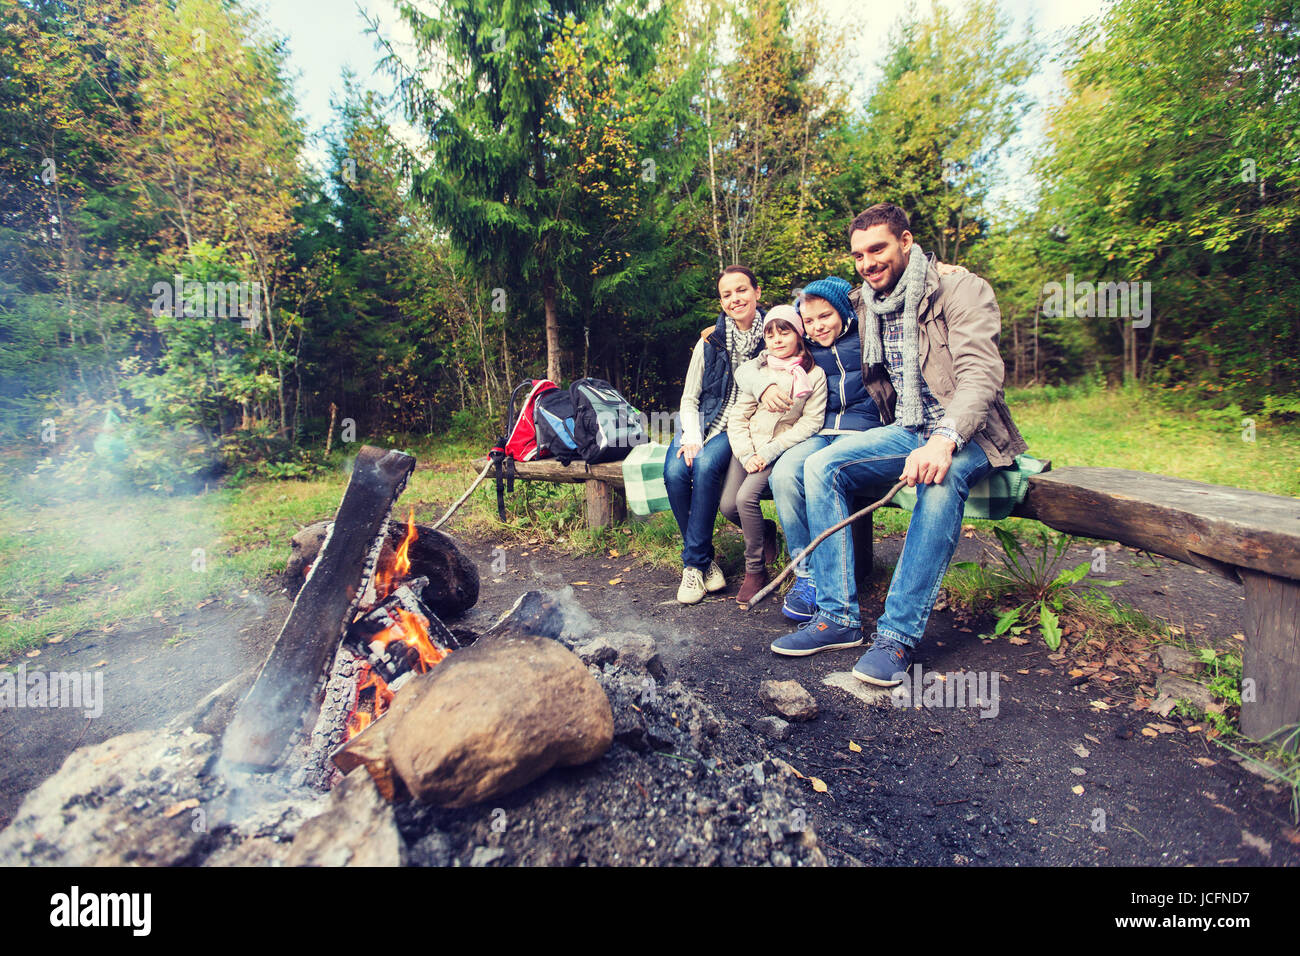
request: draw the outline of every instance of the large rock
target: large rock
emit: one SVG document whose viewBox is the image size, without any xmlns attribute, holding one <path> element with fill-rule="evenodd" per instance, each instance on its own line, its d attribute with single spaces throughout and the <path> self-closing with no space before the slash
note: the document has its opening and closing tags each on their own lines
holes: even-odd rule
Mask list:
<svg viewBox="0 0 1300 956">
<path fill-rule="evenodd" d="M 469 648 L 455 652 L 427 674 L 411 679 L 398 693 L 382 723 L 389 725 L 386 736 L 391 764 L 413 796 L 440 806 L 461 807 L 487 800 L 527 784 L 554 766 L 578 765 L 599 758 L 612 743 L 614 724 L 607 695 L 575 655 L 551 639 L 513 634 L 484 637 Z"/>
<path fill-rule="evenodd" d="M 56 773 L 25 797 L 12 823 L 0 835 L 0 865 L 120 866 L 125 865 L 172 866 L 198 863 L 211 847 L 210 780 L 203 772 L 215 752 L 215 738 L 202 734 L 165 734 L 140 730 L 75 750 Z"/>
<path fill-rule="evenodd" d="M 302 825 L 294 839 L 286 861 L 289 866 L 398 866 L 402 864 L 402 840 L 397 827 L 392 806 L 383 798 L 365 770 L 359 769 L 351 773 L 331 791 L 327 810 Z"/>
</svg>

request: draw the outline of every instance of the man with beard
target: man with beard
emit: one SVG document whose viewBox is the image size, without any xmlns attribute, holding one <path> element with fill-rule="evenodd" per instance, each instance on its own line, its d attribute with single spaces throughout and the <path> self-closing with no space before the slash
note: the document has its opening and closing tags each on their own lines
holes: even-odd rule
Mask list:
<svg viewBox="0 0 1300 956">
<path fill-rule="evenodd" d="M 1003 396 L 1003 365 L 998 348 L 1000 313 L 988 282 L 969 272 L 942 275 L 914 239 L 904 210 L 883 202 L 856 216 L 848 230 L 855 267 L 865 283 L 854 295 L 862 342 L 862 366 L 883 362 L 896 393 L 891 422 L 834 444 L 806 458 L 803 479 L 808 527 L 815 532 L 847 518 L 854 492 L 890 485 L 901 477 L 916 490 L 917 500 L 881 616 L 875 624 L 872 644 L 852 671 L 863 682 L 890 688 L 902 682 L 919 643 L 959 536 L 964 505 L 971 489 L 995 467 L 1009 466 L 1027 446 L 1012 421 Z M 822 543 L 808 558 L 818 613 L 796 631 L 778 638 L 770 647 L 777 655 L 800 656 L 863 644 L 850 532 L 846 527 Z"/>
</svg>

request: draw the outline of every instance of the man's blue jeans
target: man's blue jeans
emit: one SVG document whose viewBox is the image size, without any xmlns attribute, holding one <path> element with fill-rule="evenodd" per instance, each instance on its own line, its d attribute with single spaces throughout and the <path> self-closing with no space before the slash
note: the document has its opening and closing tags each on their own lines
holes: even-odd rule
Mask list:
<svg viewBox="0 0 1300 956">
<path fill-rule="evenodd" d="M 915 648 L 920 643 L 943 578 L 958 542 L 965 503 L 971 488 L 992 470 L 984 451 L 973 440 L 953 456 L 952 465 L 940 484 L 917 484 L 917 501 L 890 585 L 883 614 L 877 621 L 875 632 Z M 908 454 L 927 443 L 920 433 L 892 424 L 847 437 L 805 458 L 804 471 L 808 527 L 819 532 L 848 517 L 853 494 L 861 490 L 889 487 L 900 477 Z M 816 587 L 819 614 L 846 627 L 860 625 L 850 529 L 845 528 L 824 541 L 808 559 Z"/>
<path fill-rule="evenodd" d="M 694 567 L 706 572 L 714 556 L 713 531 L 725 481 L 733 453 L 725 430 L 706 442 L 689 467 L 684 458 L 677 456 L 681 435 L 675 435 L 667 453 L 664 468 L 664 480 L 669 501 L 683 538 L 682 562 L 684 567 Z"/>
</svg>

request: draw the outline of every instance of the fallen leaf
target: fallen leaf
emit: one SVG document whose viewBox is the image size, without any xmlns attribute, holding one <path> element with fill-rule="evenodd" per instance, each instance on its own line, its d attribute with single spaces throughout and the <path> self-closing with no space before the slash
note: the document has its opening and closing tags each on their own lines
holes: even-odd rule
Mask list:
<svg viewBox="0 0 1300 956">
<path fill-rule="evenodd" d="M 1015 672 L 1023 675 L 1027 675 L 1031 672 L 1027 669 L 1020 669 Z"/>
<path fill-rule="evenodd" d="M 862 752 L 861 746 L 856 744 L 854 741 L 850 740 L 848 746 L 850 751 L 857 753 Z"/>
<path fill-rule="evenodd" d="M 199 800 L 196 798 L 192 798 L 173 804 L 164 810 L 163 816 L 169 819 L 186 810 L 195 808 L 199 806 Z"/>
<path fill-rule="evenodd" d="M 1198 723 L 1193 725 L 1186 728 L 1188 733 L 1195 733 L 1201 731 L 1204 727 Z"/>
<path fill-rule="evenodd" d="M 106 666 L 107 662 L 106 660 L 102 660 L 92 665 L 93 668 L 97 668 Z"/>
<path fill-rule="evenodd" d="M 1077 744 L 1072 749 L 1077 756 L 1087 759 L 1090 755 L 1090 750 L 1081 744 Z"/>
<path fill-rule="evenodd" d="M 1155 723 L 1150 725 L 1156 730 L 1161 733 L 1173 733 L 1177 731 L 1177 727 L 1164 723 Z"/>
<path fill-rule="evenodd" d="M 1028 818 L 1027 822 L 1032 825 L 1037 825 L 1039 821 L 1035 818 Z"/>
<path fill-rule="evenodd" d="M 39 649 L 33 649 L 28 651 L 25 656 L 29 658 L 33 658 L 38 656 L 42 653 Z"/>
<path fill-rule="evenodd" d="M 808 778 L 809 779 L 815 792 L 822 793 L 828 792 L 828 788 L 824 781 L 815 777 Z"/>
<path fill-rule="evenodd" d="M 1072 677 L 1083 677 L 1085 672 L 1081 669 L 1078 668 L 1074 668 L 1068 671 L 1068 675 Z"/>
<path fill-rule="evenodd" d="M 1271 855 L 1271 843 L 1264 839 L 1251 834 L 1248 830 L 1242 830 L 1241 844 L 1258 850 L 1263 856 L 1268 857 Z"/>
<path fill-rule="evenodd" d="M 52 644 L 57 644 L 63 642 L 65 636 L 61 635 L 57 635 L 48 639 L 47 643 Z"/>
<path fill-rule="evenodd" d="M 1106 710 L 1110 709 L 1110 706 L 1102 700 L 1095 700 L 1090 702 L 1090 706 L 1099 710 Z"/>
<path fill-rule="evenodd" d="M 1014 645 L 1025 645 L 1029 643 L 1028 639 L 1023 638 L 1015 636 L 1009 638 L 1009 642 Z"/>
<path fill-rule="evenodd" d="M 615 578 L 611 579 L 607 582 L 611 586 L 617 585 L 621 583 L 622 579 L 620 576 Z"/>
<path fill-rule="evenodd" d="M 1141 731 L 1142 735 L 1154 738 L 1159 736 L 1159 732 L 1155 730 L 1148 726 L 1149 727 L 1143 727 Z"/>
<path fill-rule="evenodd" d="M 1289 842 L 1293 844 L 1300 844 L 1300 831 L 1289 827 L 1283 827 L 1281 830 L 1282 835 Z"/>
<path fill-rule="evenodd" d="M 1217 762 L 1211 758 L 1205 757 L 1194 758 L 1197 763 L 1203 767 L 1208 767 L 1215 766 Z"/>
<path fill-rule="evenodd" d="M 930 732 L 941 736 L 944 732 L 942 728 L 936 727 L 928 727 Z"/>
<path fill-rule="evenodd" d="M 1071 788 L 1073 793 L 1076 795 L 1081 795 L 1085 792 L 1085 788 L 1081 785 L 1076 785 Z"/>
<path fill-rule="evenodd" d="M 1091 741 L 1096 744 L 1101 744 L 1101 740 L 1089 734 L 1084 733 L 1085 738 Z"/>
<path fill-rule="evenodd" d="M 1078 776 L 1082 776 L 1086 775 L 1086 770 L 1081 767 L 1074 767 L 1069 769 L 1072 775 Z"/>
<path fill-rule="evenodd" d="M 573 582 L 573 586 L 586 586 L 590 583 L 584 580 L 585 581 L 577 581 Z"/>
<path fill-rule="evenodd" d="M 1234 633 L 1230 636 L 1234 639 L 1240 641 L 1245 641 L 1245 637 L 1244 633 Z"/>
<path fill-rule="evenodd" d="M 615 558 L 619 557 L 619 552 L 615 549 L 611 549 L 608 553 L 608 557 Z"/>
</svg>

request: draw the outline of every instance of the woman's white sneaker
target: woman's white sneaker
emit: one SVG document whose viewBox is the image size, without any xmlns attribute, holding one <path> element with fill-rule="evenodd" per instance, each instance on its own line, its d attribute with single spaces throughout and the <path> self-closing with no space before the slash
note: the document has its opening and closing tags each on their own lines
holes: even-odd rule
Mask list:
<svg viewBox="0 0 1300 956">
<path fill-rule="evenodd" d="M 704 575 L 699 569 L 692 567 L 685 567 L 683 571 L 682 580 L 677 593 L 677 600 L 681 603 L 689 605 L 701 602 L 705 596 L 706 590 Z"/>
<path fill-rule="evenodd" d="M 703 578 L 703 585 L 705 590 L 710 593 L 715 593 L 724 589 L 727 585 L 726 579 L 721 569 L 715 561 L 711 561 L 707 572 Z"/>
</svg>

